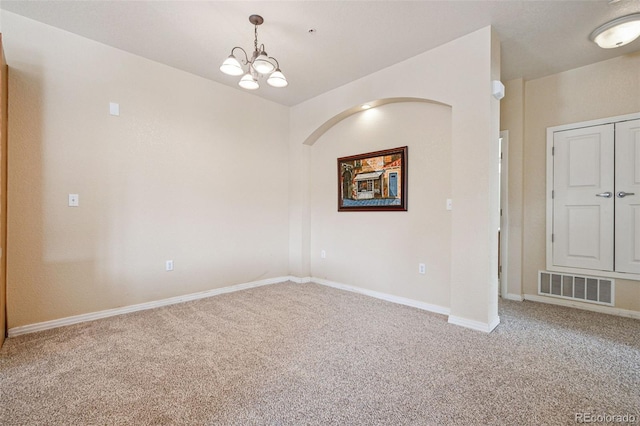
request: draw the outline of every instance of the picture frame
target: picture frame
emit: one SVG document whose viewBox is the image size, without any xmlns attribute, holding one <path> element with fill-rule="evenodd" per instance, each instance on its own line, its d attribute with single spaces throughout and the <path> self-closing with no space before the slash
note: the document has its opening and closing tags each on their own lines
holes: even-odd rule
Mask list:
<svg viewBox="0 0 640 426">
<path fill-rule="evenodd" d="M 338 187 L 338 212 L 355 211 L 407 211 L 407 188 L 408 146 L 343 157 L 337 159 Z"/>
</svg>

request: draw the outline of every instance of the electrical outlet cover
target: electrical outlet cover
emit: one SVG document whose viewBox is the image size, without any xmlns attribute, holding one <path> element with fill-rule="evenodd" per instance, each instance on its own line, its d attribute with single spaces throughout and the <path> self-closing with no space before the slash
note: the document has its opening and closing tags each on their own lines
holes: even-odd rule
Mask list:
<svg viewBox="0 0 640 426">
<path fill-rule="evenodd" d="M 78 207 L 79 205 L 79 195 L 77 194 L 69 194 L 68 197 L 68 206 L 71 207 Z"/>
</svg>

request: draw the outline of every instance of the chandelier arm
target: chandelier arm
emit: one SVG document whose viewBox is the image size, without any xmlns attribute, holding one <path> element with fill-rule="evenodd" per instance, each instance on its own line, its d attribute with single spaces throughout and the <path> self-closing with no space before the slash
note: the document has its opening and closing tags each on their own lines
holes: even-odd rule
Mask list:
<svg viewBox="0 0 640 426">
<path fill-rule="evenodd" d="M 276 65 L 276 69 L 280 70 L 278 69 L 280 69 L 279 64 L 276 58 L 272 57 L 268 57 L 268 59 L 270 59 L 274 61 L 275 61 Z"/>
<path fill-rule="evenodd" d="M 231 54 L 233 55 L 235 50 L 237 49 L 241 50 L 244 54 L 245 57 L 244 62 L 243 64 L 245 65 L 249 64 L 249 61 L 248 56 L 246 52 L 242 47 L 237 46 L 232 49 Z"/>
</svg>

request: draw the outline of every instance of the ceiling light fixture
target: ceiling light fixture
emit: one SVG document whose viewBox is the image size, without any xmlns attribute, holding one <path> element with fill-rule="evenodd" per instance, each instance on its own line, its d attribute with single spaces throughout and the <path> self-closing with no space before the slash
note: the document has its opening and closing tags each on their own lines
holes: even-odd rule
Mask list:
<svg viewBox="0 0 640 426">
<path fill-rule="evenodd" d="M 268 56 L 264 48 L 264 44 L 258 45 L 257 34 L 257 27 L 263 23 L 264 19 L 258 15 L 250 15 L 249 20 L 254 26 L 254 51 L 250 60 L 246 51 L 241 47 L 234 47 L 230 55 L 219 68 L 224 74 L 235 76 L 244 75 L 238 83 L 240 87 L 249 90 L 255 90 L 259 88 L 258 77 L 268 75 L 267 82 L 270 86 L 279 88 L 286 87 L 288 83 L 284 75 L 280 70 L 278 62 L 275 58 Z M 242 65 L 233 54 L 237 48 L 244 53 L 245 59 L 241 58 Z M 242 64 L 247 66 L 247 70 L 243 70 Z"/>
<path fill-rule="evenodd" d="M 604 24 L 597 28 L 591 33 L 589 38 L 602 48 L 608 49 L 623 46 L 633 41 L 640 36 L 640 13 L 634 13 L 613 20 Z"/>
</svg>

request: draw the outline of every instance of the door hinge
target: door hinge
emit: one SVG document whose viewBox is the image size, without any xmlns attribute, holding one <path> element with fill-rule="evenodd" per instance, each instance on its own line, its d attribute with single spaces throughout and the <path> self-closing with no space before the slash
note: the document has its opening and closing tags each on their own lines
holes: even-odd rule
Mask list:
<svg viewBox="0 0 640 426">
<path fill-rule="evenodd" d="M 501 218 L 503 215 L 503 211 L 504 210 L 500 209 L 500 214 Z"/>
<path fill-rule="evenodd" d="M 555 147 L 552 147 L 552 156 L 555 155 Z"/>
<path fill-rule="evenodd" d="M 551 242 L 554 243 L 554 235 L 552 232 L 551 238 Z"/>
<path fill-rule="evenodd" d="M 552 199 L 554 199 L 555 192 L 556 191 L 552 190 L 552 194 L 550 195 L 552 195 Z"/>
</svg>

